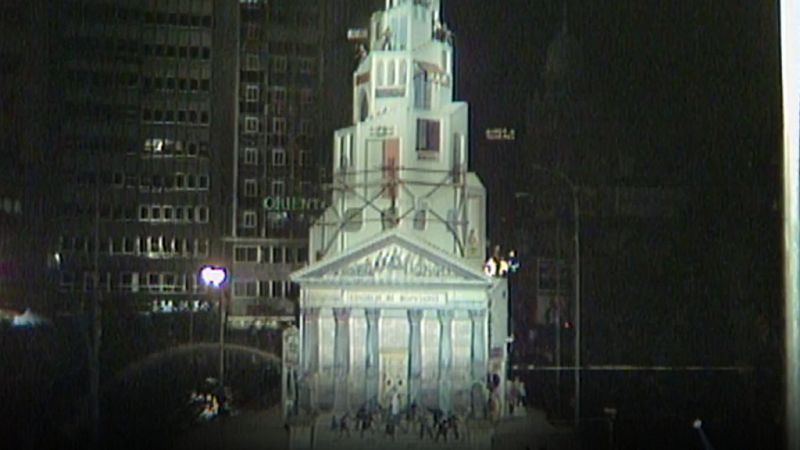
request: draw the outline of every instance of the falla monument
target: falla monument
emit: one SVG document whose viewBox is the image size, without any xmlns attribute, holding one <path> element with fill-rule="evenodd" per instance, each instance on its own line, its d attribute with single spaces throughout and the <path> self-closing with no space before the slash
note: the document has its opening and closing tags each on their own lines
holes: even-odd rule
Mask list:
<svg viewBox="0 0 800 450">
<path fill-rule="evenodd" d="M 478 422 L 488 415 L 492 390 L 503 393 L 507 361 L 508 313 L 506 279 L 487 275 L 483 269 L 486 258 L 486 190 L 477 175 L 468 170 L 468 104 L 453 100 L 454 72 L 452 36 L 440 16 L 441 6 L 438 0 L 387 0 L 385 8 L 373 14 L 368 29 L 355 34 L 359 41 L 358 63 L 352 77 L 353 125 L 335 131 L 333 146 L 333 173 L 329 206 L 309 230 L 309 265 L 289 276 L 300 288 L 297 341 L 286 379 L 285 402 L 293 448 L 322 448 L 320 428 L 331 429 L 332 418 L 346 416 L 355 418 L 358 410 L 435 411 Z M 476 439 L 472 448 L 484 448 Z"/>
</svg>

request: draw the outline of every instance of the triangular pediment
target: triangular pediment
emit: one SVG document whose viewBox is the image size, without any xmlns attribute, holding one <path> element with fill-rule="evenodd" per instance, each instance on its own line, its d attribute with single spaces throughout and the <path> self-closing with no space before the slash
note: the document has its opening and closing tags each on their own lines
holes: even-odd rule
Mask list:
<svg viewBox="0 0 800 450">
<path fill-rule="evenodd" d="M 396 232 L 381 235 L 340 255 L 318 262 L 291 274 L 291 280 L 300 284 L 352 285 L 356 284 L 371 285 L 380 284 L 403 285 L 409 284 L 420 285 L 476 285 L 487 286 L 491 284 L 491 279 L 482 272 L 466 265 L 457 258 L 423 242 Z"/>
</svg>

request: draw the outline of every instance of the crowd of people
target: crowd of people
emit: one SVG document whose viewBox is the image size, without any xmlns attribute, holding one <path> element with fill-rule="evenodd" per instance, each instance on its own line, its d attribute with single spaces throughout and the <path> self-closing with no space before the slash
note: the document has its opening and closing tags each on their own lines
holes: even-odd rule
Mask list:
<svg viewBox="0 0 800 450">
<path fill-rule="evenodd" d="M 195 390 L 190 393 L 188 403 L 193 412 L 195 419 L 199 421 L 208 421 L 222 415 L 228 415 L 234 412 L 232 405 L 232 394 L 229 388 L 222 388 L 214 385 L 215 380 L 209 379 L 204 389 Z"/>
<path fill-rule="evenodd" d="M 348 411 L 339 417 L 333 414 L 330 429 L 342 437 L 351 435 L 351 429 L 362 437 L 366 434 L 373 435 L 381 433 L 393 440 L 400 431 L 404 434 L 415 433 L 420 440 L 428 438 L 436 442 L 441 440 L 446 441 L 451 438 L 457 440 L 461 438 L 461 419 L 454 414 L 447 414 L 440 409 L 422 408 L 415 403 L 402 410 L 399 394 L 395 393 L 389 403 L 389 408 L 385 409 L 378 404 L 371 406 L 364 403 L 352 418 Z"/>
</svg>

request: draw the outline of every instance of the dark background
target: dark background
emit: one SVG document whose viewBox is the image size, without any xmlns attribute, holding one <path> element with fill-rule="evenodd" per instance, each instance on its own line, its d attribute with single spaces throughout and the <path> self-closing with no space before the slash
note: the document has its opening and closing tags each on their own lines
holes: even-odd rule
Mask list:
<svg viewBox="0 0 800 450">
<path fill-rule="evenodd" d="M 742 438 L 756 446 L 779 447 L 782 408 L 783 306 L 782 290 L 780 65 L 777 2 L 723 1 L 646 1 L 567 2 L 566 27 L 580 45 L 583 63 L 577 76 L 586 87 L 581 95 L 592 96 L 601 108 L 613 115 L 629 140 L 621 151 L 634 162 L 635 172 L 629 183 L 682 189 L 686 196 L 677 220 L 651 226 L 652 241 L 642 238 L 645 248 L 618 257 L 634 260 L 613 296 L 593 304 L 593 298 L 584 298 L 584 364 L 743 366 L 754 368 L 749 374 L 638 373 L 590 374 L 584 381 L 586 410 L 601 413 L 602 403 L 616 402 L 628 415 L 628 431 L 639 430 L 653 436 L 683 436 L 681 444 L 662 438 L 662 448 L 701 445 L 687 425 L 692 414 L 716 418 L 712 441 L 719 447 L 739 447 Z M 470 103 L 472 167 L 488 186 L 490 216 L 490 237 L 500 242 L 515 226 L 513 204 L 505 199 L 529 188 L 527 181 L 536 176 L 516 161 L 538 151 L 535 141 L 525 140 L 526 100 L 543 89 L 547 51 L 564 24 L 564 2 L 511 0 L 489 3 L 476 0 L 445 1 L 445 16 L 456 35 L 458 98 Z M 483 139 L 483 130 L 496 127 L 515 128 L 518 139 L 513 143 L 499 144 Z M 584 247 L 593 245 L 586 237 Z"/>
</svg>

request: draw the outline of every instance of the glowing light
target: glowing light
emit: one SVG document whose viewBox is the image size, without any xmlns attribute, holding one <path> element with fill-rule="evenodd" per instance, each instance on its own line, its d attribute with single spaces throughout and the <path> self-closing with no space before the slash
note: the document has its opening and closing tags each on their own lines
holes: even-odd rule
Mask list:
<svg viewBox="0 0 800 450">
<path fill-rule="evenodd" d="M 227 271 L 224 267 L 209 266 L 201 267 L 200 274 L 200 278 L 206 285 L 217 288 L 222 286 L 226 282 L 227 278 Z"/>
<path fill-rule="evenodd" d="M 484 273 L 489 276 L 496 276 L 498 268 L 497 269 L 497 264 L 494 259 L 495 258 L 489 258 L 484 265 Z"/>
<path fill-rule="evenodd" d="M 520 263 L 518 259 L 514 250 L 513 250 L 509 252 L 508 259 L 509 271 L 510 273 L 514 273 L 518 271 L 520 267 Z"/>
<path fill-rule="evenodd" d="M 510 273 L 515 273 L 519 270 L 520 264 L 516 256 L 515 251 L 510 251 L 507 259 L 499 257 L 499 246 L 495 250 L 495 256 L 488 258 L 483 267 L 484 273 L 489 276 L 501 277 L 506 276 Z"/>
</svg>

